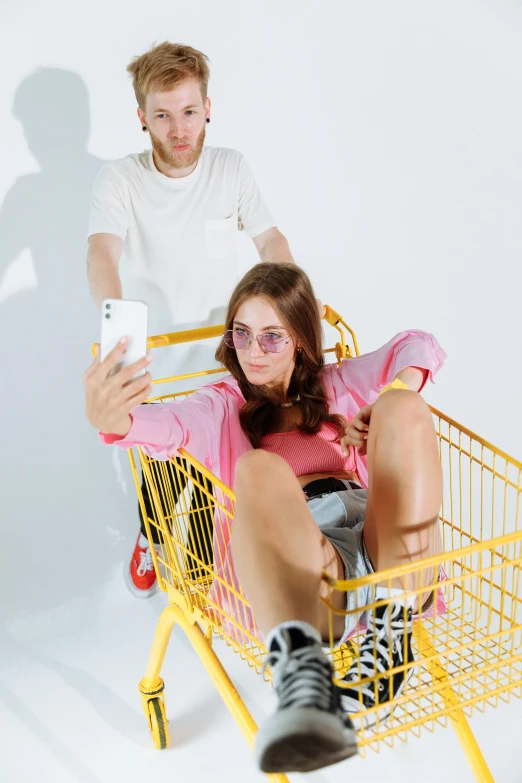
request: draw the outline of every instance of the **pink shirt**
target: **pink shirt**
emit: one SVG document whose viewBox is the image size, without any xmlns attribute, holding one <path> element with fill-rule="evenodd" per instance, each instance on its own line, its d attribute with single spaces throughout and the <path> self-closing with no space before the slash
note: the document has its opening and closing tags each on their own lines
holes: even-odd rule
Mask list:
<svg viewBox="0 0 522 783">
<path fill-rule="evenodd" d="M 237 460 L 253 447 L 240 426 L 239 412 L 245 402 L 236 380 L 230 375 L 221 381 L 204 386 L 189 397 L 172 403 L 138 406 L 132 413 L 132 426 L 124 439 L 111 435 L 100 433 L 101 441 L 126 449 L 139 445 L 148 456 L 160 460 L 167 460 L 176 455 L 178 449 L 185 448 L 228 486 L 234 488 Z M 322 379 L 329 402 L 329 412 L 342 414 L 349 422 L 361 407 L 375 402 L 381 389 L 393 380 L 402 369 L 412 366 L 427 370 L 430 381 L 442 365 L 446 355 L 432 335 L 421 331 L 409 330 L 398 334 L 382 347 L 370 353 L 343 361 L 340 366 L 329 364 L 322 369 Z M 240 590 L 232 559 L 229 527 L 216 518 L 214 529 L 214 546 L 215 570 L 227 583 Z M 247 628 L 254 629 L 252 615 L 238 617 L 236 600 L 215 579 L 209 596 Z M 356 473 L 362 486 L 367 487 L 367 460 L 352 448 L 343 468 Z"/>
<path fill-rule="evenodd" d="M 350 465 L 354 463 L 349 457 L 345 457 L 341 450 L 340 444 L 336 440 L 338 436 L 336 427 L 326 422 L 315 436 L 296 430 L 288 432 L 272 433 L 265 436 L 261 439 L 261 448 L 265 450 L 282 456 L 289 464 L 296 476 L 332 471 L 333 472 L 351 470 Z"/>
</svg>

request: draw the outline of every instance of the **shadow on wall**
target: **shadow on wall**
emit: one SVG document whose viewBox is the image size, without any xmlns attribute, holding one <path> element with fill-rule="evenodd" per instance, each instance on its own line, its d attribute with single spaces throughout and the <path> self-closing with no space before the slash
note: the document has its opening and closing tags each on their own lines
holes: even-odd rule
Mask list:
<svg viewBox="0 0 522 783">
<path fill-rule="evenodd" d="M 90 362 L 90 344 L 99 332 L 98 314 L 88 292 L 85 263 L 87 227 L 92 183 L 103 161 L 88 153 L 89 125 L 89 97 L 85 83 L 76 73 L 44 67 L 26 78 L 16 92 L 12 114 L 20 121 L 30 150 L 40 169 L 16 180 L 0 208 L 0 282 L 10 265 L 23 250 L 30 250 L 37 278 L 37 287 L 11 295 L 0 306 L 1 359 L 0 394 L 2 417 L 2 480 L 0 526 L 2 544 L 0 590 L 4 598 L 0 611 L 4 622 L 36 625 L 52 634 L 58 625 L 71 629 L 72 618 L 87 609 L 97 592 L 103 592 L 119 558 L 113 551 L 134 535 L 133 518 L 137 521 L 135 494 L 124 496 L 114 477 L 110 451 L 98 443 L 95 431 L 85 422 L 82 373 Z"/>
</svg>

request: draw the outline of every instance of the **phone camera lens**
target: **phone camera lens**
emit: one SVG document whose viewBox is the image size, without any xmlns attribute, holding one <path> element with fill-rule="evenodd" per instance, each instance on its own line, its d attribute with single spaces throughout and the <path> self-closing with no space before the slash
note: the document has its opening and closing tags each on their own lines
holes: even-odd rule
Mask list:
<svg viewBox="0 0 522 783">
<path fill-rule="evenodd" d="M 110 317 L 111 317 L 109 313 L 108 313 L 105 315 L 106 319 L 110 319 Z"/>
<path fill-rule="evenodd" d="M 110 309 L 111 307 L 111 306 L 108 302 L 106 305 L 106 309 Z"/>
</svg>

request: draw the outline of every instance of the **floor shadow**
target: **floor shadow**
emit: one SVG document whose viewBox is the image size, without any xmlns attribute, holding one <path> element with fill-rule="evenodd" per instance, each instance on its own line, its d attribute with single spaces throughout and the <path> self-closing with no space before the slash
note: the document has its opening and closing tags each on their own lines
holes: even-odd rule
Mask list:
<svg viewBox="0 0 522 783">
<path fill-rule="evenodd" d="M 87 701 L 103 722 L 135 745 L 148 749 L 154 747 L 141 705 L 141 699 L 135 686 L 133 690 L 133 707 L 110 686 L 89 672 L 55 657 L 44 650 L 41 644 L 21 643 L 7 633 L 0 648 L 2 667 L 6 670 L 14 666 L 18 673 L 23 672 L 24 666 L 37 666 L 55 674 L 67 685 Z M 174 748 L 188 744 L 196 738 L 211 730 L 223 708 L 222 701 L 217 693 L 213 693 L 210 698 L 200 700 L 195 704 L 187 703 L 186 710 L 178 704 L 177 715 L 169 720 L 170 746 Z M 5 695 L 7 706 L 26 723 L 29 730 L 37 736 L 52 750 L 55 740 L 51 734 L 29 708 L 25 707 L 19 698 L 12 691 L 0 689 L 0 701 Z M 56 700 L 57 692 L 52 687 L 52 678 L 40 677 L 40 689 L 48 686 L 50 690 L 49 698 Z M 172 716 L 176 683 L 172 681 L 169 689 L 173 704 L 169 704 L 168 693 L 166 698 L 167 717 Z M 110 660 L 106 665 L 110 681 Z M 182 692 L 186 696 L 185 687 Z"/>
</svg>

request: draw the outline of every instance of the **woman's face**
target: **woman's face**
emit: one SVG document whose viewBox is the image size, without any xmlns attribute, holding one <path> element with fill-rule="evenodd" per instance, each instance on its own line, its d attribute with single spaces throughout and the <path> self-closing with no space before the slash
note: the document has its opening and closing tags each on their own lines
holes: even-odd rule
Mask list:
<svg viewBox="0 0 522 783">
<path fill-rule="evenodd" d="M 232 327 L 237 335 L 247 334 L 249 338 L 255 338 L 244 348 L 235 348 L 239 363 L 248 381 L 255 385 L 271 387 L 283 384 L 284 390 L 288 389 L 295 365 L 296 344 L 289 334 L 276 311 L 268 300 L 263 297 L 258 296 L 245 300 L 237 311 Z M 271 339 L 279 341 L 277 346 L 282 350 L 276 353 L 265 351 L 256 338 L 265 335 L 270 335 Z"/>
</svg>

